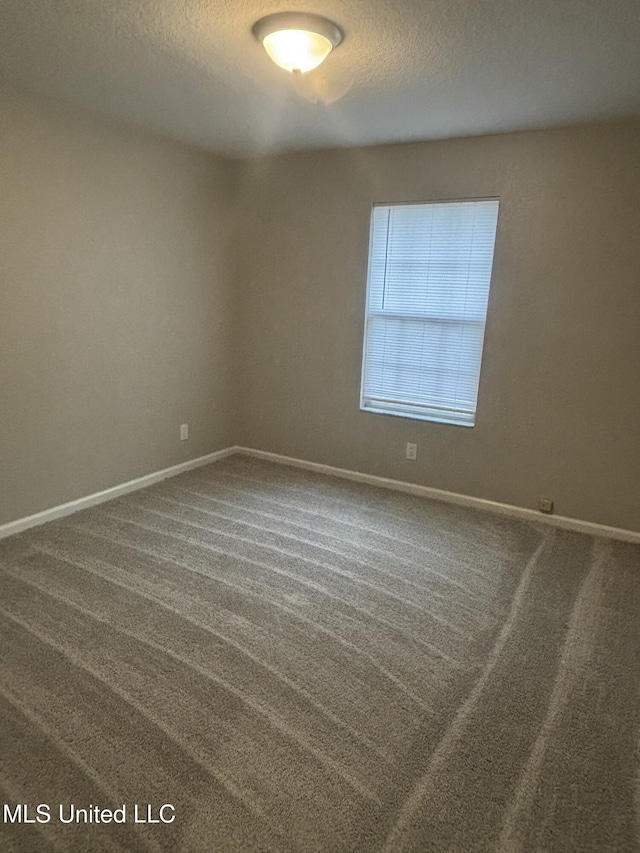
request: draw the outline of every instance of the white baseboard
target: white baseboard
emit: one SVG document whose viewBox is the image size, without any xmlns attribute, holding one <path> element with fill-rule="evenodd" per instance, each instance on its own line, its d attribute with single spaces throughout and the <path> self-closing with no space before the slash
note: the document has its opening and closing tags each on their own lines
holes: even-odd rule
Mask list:
<svg viewBox="0 0 640 853">
<path fill-rule="evenodd" d="M 564 529 L 640 544 L 640 532 L 598 524 L 568 517 L 543 514 L 531 509 L 447 491 L 434 488 L 336 467 L 261 450 L 238 446 L 232 446 L 222 450 L 160 470 L 136 479 L 8 523 L 0 526 L 0 539 L 113 499 L 190 470 L 212 463 L 236 453 L 334 476 L 466 507 L 474 508 L 529 521 L 548 524 Z"/>
<path fill-rule="evenodd" d="M 16 534 L 31 528 L 113 499 L 125 494 L 144 488 L 152 484 L 188 471 L 217 461 L 237 451 L 236 447 L 230 447 L 170 467 L 84 497 L 59 505 L 26 517 L 0 525 L 0 539 Z"/>
<path fill-rule="evenodd" d="M 354 481 L 403 492 L 444 502 L 483 510 L 503 515 L 540 523 L 545 523 L 564 529 L 634 543 L 640 543 L 640 532 L 598 524 L 568 517 L 544 514 L 531 509 L 470 496 L 406 482 L 331 466 L 246 447 L 234 447 L 232 452 L 254 457 L 278 463 L 302 468 Z"/>
</svg>

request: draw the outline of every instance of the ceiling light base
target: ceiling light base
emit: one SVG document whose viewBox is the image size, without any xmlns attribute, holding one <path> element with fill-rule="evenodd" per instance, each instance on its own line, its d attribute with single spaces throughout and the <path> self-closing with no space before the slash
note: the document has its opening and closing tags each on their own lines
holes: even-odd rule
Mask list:
<svg viewBox="0 0 640 853">
<path fill-rule="evenodd" d="M 254 24 L 252 31 L 257 40 L 261 42 L 272 60 L 287 71 L 303 73 L 317 67 L 343 39 L 343 33 L 337 25 L 322 16 L 304 13 L 286 12 L 268 15 Z"/>
</svg>

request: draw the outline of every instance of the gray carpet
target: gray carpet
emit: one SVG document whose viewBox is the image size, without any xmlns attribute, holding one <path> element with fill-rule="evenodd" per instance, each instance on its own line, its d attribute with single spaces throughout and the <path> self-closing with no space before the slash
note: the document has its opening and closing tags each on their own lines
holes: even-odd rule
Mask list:
<svg viewBox="0 0 640 853">
<path fill-rule="evenodd" d="M 1 600 L 0 783 L 4 803 L 50 804 L 50 823 L 1 825 L 2 850 L 39 851 L 520 851 L 628 851 L 640 849 L 640 547 L 560 531 L 237 456 L 0 542 Z M 125 824 L 60 824 L 58 805 L 127 807 Z M 173 804 L 177 818 L 172 824 L 134 824 L 132 809 Z"/>
</svg>

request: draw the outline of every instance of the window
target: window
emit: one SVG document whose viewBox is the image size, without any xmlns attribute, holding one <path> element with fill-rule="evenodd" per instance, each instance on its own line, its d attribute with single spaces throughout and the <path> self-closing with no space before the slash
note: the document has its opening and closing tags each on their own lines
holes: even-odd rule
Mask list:
<svg viewBox="0 0 640 853">
<path fill-rule="evenodd" d="M 372 214 L 361 396 L 361 410 L 468 426 L 474 425 L 499 202 L 495 199 L 417 204 L 374 205 Z"/>
</svg>

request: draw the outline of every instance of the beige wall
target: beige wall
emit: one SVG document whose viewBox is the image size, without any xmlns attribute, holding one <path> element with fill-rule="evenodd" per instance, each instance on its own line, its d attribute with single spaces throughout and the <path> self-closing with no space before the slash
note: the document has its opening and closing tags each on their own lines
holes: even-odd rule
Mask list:
<svg viewBox="0 0 640 853">
<path fill-rule="evenodd" d="M 640 530 L 640 123 L 431 143 L 292 155 L 234 164 L 120 125 L 15 98 L 0 105 L 0 524 L 235 443 L 523 506 L 534 506 L 539 496 L 553 497 L 559 514 Z M 500 195 L 501 209 L 476 428 L 466 429 L 358 411 L 370 206 L 373 201 L 444 199 Z M 418 462 L 404 461 L 404 443 L 418 441 Z M 190 441 L 178 442 L 178 425 L 190 423 Z"/>
<path fill-rule="evenodd" d="M 108 122 L 14 98 L 0 104 L 0 524 L 229 445 L 232 441 L 229 348 L 229 293 L 226 258 L 235 168 L 229 162 Z M 187 443 L 178 441 L 180 423 L 189 422 L 191 435 Z"/>
<path fill-rule="evenodd" d="M 237 349 L 236 376 L 242 380 L 237 441 L 247 446 L 533 508 L 541 495 L 555 499 L 557 513 L 640 531 L 640 124 L 631 124 L 343 151 L 289 155 L 245 164 L 242 191 L 245 213 L 234 273 L 244 333 Z M 502 198 L 476 426 L 468 429 L 358 411 L 370 209 L 371 202 L 462 198 L 497 195 Z M 419 444 L 418 462 L 404 461 L 404 443 L 409 440 Z"/>
</svg>

